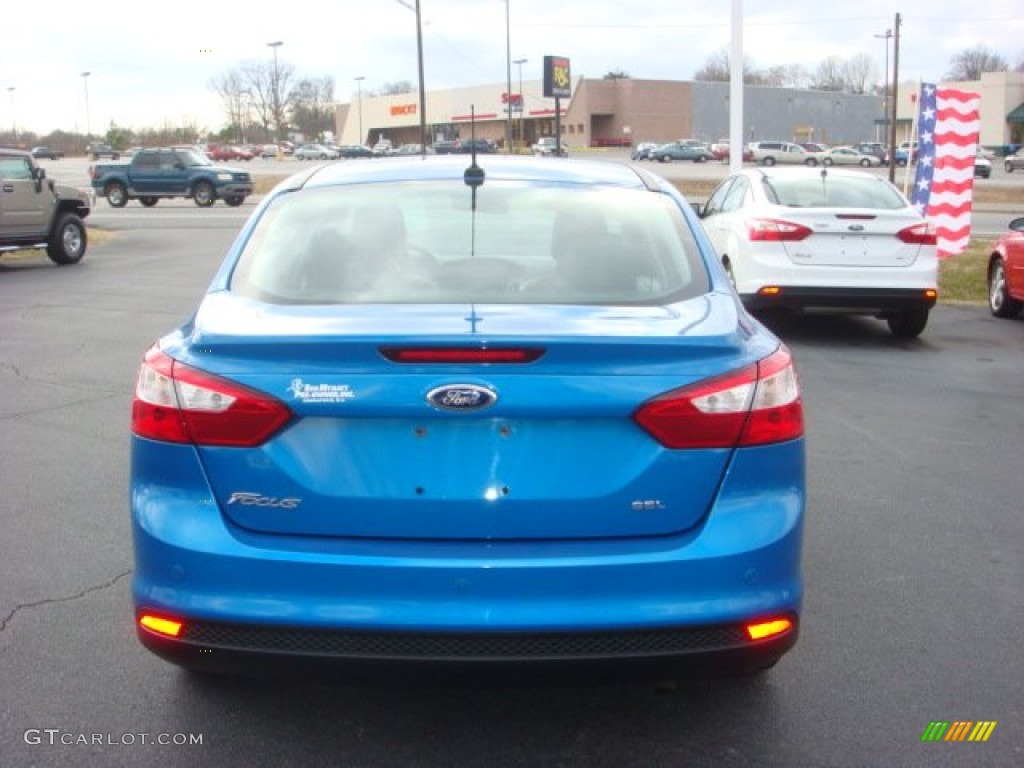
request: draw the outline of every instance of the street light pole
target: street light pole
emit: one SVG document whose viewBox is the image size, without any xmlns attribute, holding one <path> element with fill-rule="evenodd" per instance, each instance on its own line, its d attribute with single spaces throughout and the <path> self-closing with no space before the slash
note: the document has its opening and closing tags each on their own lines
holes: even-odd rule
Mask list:
<svg viewBox="0 0 1024 768">
<path fill-rule="evenodd" d="M 519 141 L 524 142 L 524 129 L 523 117 L 524 113 L 522 77 L 522 65 L 529 60 L 525 58 L 517 59 L 513 62 L 518 68 L 519 88 L 518 98 L 519 112 Z M 510 107 L 512 106 L 510 99 Z"/>
<path fill-rule="evenodd" d="M 507 106 L 508 109 L 506 123 L 506 154 L 510 154 L 512 150 L 512 117 L 511 66 L 512 62 L 511 57 L 510 22 L 510 0 L 505 0 L 506 10 L 506 54 L 507 76 L 507 95 L 508 93 Z"/>
<path fill-rule="evenodd" d="M 12 142 L 16 143 L 17 139 L 16 122 L 14 104 L 14 92 L 17 87 L 11 86 L 7 88 L 10 98 L 12 121 Z"/>
<path fill-rule="evenodd" d="M 885 34 L 874 34 L 873 37 L 877 39 L 885 39 L 885 74 L 883 92 L 883 136 L 888 133 L 885 129 L 888 123 L 888 104 L 889 84 L 888 80 L 889 64 L 889 41 L 893 36 L 892 29 L 886 29 Z"/>
<path fill-rule="evenodd" d="M 91 136 L 91 125 L 89 99 L 88 79 L 91 74 L 91 71 L 85 71 L 80 74 L 83 79 L 85 98 L 86 120 L 86 135 L 87 143 Z"/>
<path fill-rule="evenodd" d="M 363 144 L 364 142 L 362 111 L 362 107 L 361 84 L 364 79 L 365 81 L 365 76 L 358 76 L 354 78 L 357 83 L 358 99 L 358 108 L 359 144 Z"/>
<path fill-rule="evenodd" d="M 282 41 L 267 42 L 267 46 L 273 49 L 272 99 L 273 116 L 275 123 L 275 140 L 281 141 L 280 131 L 281 125 L 281 110 L 279 88 L 278 49 L 284 43 Z"/>
</svg>

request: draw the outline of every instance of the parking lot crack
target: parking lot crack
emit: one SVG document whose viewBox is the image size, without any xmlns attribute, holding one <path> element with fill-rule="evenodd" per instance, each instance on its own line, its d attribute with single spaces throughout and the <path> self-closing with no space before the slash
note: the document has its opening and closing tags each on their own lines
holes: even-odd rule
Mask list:
<svg viewBox="0 0 1024 768">
<path fill-rule="evenodd" d="M 73 594 L 59 597 L 47 598 L 38 601 L 16 605 L 9 613 L 0 620 L 0 632 L 5 631 L 8 625 L 21 610 L 35 608 L 53 604 L 59 604 L 77 601 L 93 593 L 102 591 L 110 588 L 132 573 L 133 568 L 119 574 L 106 582 L 85 589 Z"/>
</svg>

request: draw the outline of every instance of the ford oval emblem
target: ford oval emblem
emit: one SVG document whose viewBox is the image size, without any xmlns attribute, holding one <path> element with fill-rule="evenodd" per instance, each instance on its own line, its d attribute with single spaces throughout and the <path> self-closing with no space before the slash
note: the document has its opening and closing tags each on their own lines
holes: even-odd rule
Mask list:
<svg viewBox="0 0 1024 768">
<path fill-rule="evenodd" d="M 451 411 L 478 410 L 486 408 L 494 404 L 497 399 L 497 394 L 491 390 L 484 387 L 467 384 L 457 384 L 439 387 L 434 389 L 427 394 L 426 398 L 429 403 L 438 409 Z"/>
</svg>

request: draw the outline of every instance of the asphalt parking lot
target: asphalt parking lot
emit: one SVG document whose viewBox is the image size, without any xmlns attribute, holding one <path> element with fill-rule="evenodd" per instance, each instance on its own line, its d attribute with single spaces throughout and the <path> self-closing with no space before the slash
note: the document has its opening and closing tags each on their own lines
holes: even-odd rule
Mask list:
<svg viewBox="0 0 1024 768">
<path fill-rule="evenodd" d="M 1019 645 L 1024 627 L 1024 480 L 1020 460 L 1024 446 L 1024 319 L 994 320 L 983 307 L 939 306 L 921 340 L 900 343 L 879 320 L 841 317 L 765 318 L 793 350 L 805 393 L 809 452 L 809 508 L 804 560 L 807 594 L 801 642 L 774 670 L 758 680 L 701 680 L 669 686 L 474 686 L 348 685 L 336 682 L 198 681 L 145 653 L 134 639 L 129 594 L 132 560 L 127 511 L 128 411 L 138 362 L 150 342 L 189 315 L 246 212 L 181 204 L 146 210 L 132 207 L 106 215 L 109 240 L 94 245 L 80 266 L 58 269 L 42 256 L 0 259 L 0 443 L 3 447 L 0 556 L 0 764 L 7 766 L 235 765 L 472 766 L 1004 766 L 1024 764 L 1024 672 Z M 922 743 L 921 737 L 931 721 L 996 721 L 986 743 Z"/>
</svg>

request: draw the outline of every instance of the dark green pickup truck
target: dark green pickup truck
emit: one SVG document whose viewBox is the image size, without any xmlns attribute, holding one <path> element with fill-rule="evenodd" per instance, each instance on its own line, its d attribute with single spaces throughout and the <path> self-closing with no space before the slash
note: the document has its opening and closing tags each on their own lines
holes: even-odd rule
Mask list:
<svg viewBox="0 0 1024 768">
<path fill-rule="evenodd" d="M 104 196 L 112 207 L 123 207 L 131 199 L 138 199 L 141 204 L 148 207 L 155 205 L 160 198 L 184 197 L 192 198 L 199 207 L 212 206 L 217 199 L 223 199 L 228 206 L 240 206 L 253 191 L 252 175 L 244 170 L 217 165 L 196 150 L 176 148 L 143 149 L 136 153 L 129 163 L 97 164 L 90 166 L 89 173 L 92 187 L 98 196 Z"/>
</svg>

